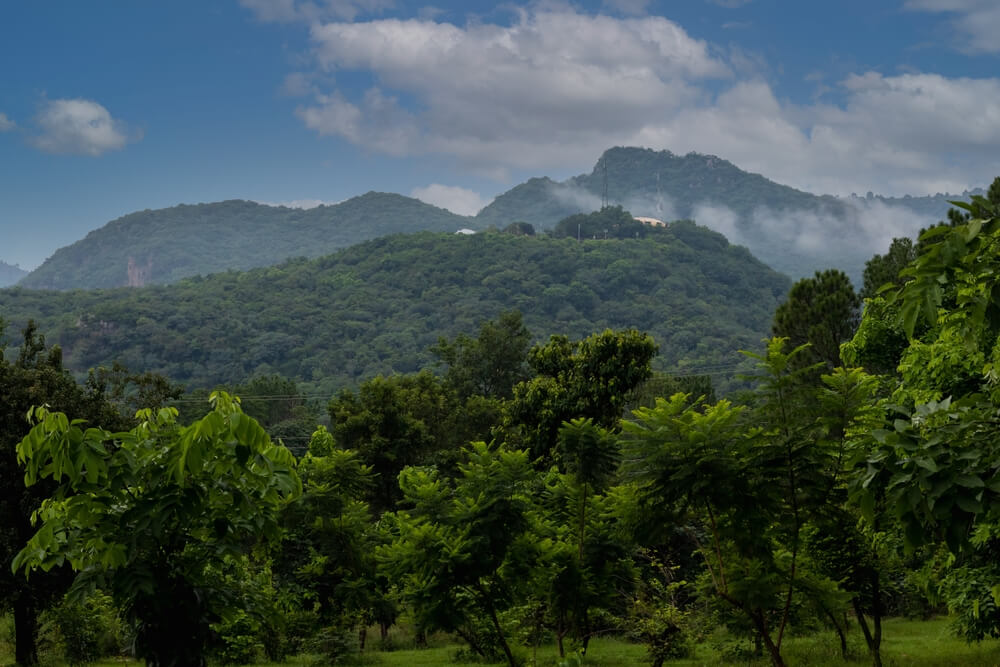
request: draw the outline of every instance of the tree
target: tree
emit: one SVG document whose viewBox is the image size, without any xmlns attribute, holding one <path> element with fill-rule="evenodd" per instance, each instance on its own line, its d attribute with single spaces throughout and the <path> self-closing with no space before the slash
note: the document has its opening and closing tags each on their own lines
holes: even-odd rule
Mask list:
<svg viewBox="0 0 1000 667">
<path fill-rule="evenodd" d="M 63 411 L 77 418 L 116 429 L 128 428 L 134 421 L 134 413 L 129 415 L 129 399 L 137 394 L 157 403 L 177 396 L 179 390 L 161 377 L 151 374 L 133 375 L 120 365 L 109 371 L 103 368 L 91 373 L 86 388 L 80 386 L 63 367 L 61 350 L 58 346 L 48 347 L 32 321 L 24 330 L 18 354 L 14 361 L 5 357 L 6 343 L 0 340 L 0 519 L 5 527 L 0 543 L 0 601 L 13 609 L 15 625 L 15 658 L 18 664 L 29 665 L 37 662 L 36 635 L 39 613 L 66 590 L 72 580 L 68 568 L 56 568 L 49 572 L 37 574 L 29 579 L 13 574 L 9 565 L 34 532 L 29 518 L 53 489 L 52 483 L 44 483 L 28 488 L 17 462 L 16 445 L 31 429 L 25 416 L 33 405 L 47 405 L 53 410 Z M 0 339 L 3 335 L 3 322 L 0 320 Z"/>
<path fill-rule="evenodd" d="M 777 666 L 785 663 L 780 651 L 796 600 L 814 600 L 827 609 L 844 601 L 833 580 L 823 575 L 806 556 L 806 538 L 811 530 L 823 530 L 824 522 L 845 501 L 846 464 L 853 441 L 849 436 L 857 420 L 863 418 L 875 382 L 859 371 L 837 371 L 823 378 L 821 388 L 812 380 L 815 369 L 795 359 L 808 349 L 801 346 L 785 353 L 785 339 L 771 339 L 766 354 L 760 357 L 760 381 L 755 408 L 736 407 L 724 400 L 709 406 L 693 403 L 683 394 L 658 400 L 655 407 L 634 410 L 635 421 L 622 421 L 627 474 L 638 483 L 642 510 L 666 524 L 686 523 L 704 561 L 710 595 L 721 600 L 750 623 Z"/>
<path fill-rule="evenodd" d="M 903 237 L 893 239 L 887 252 L 883 255 L 876 255 L 866 262 L 863 274 L 863 286 L 859 295 L 861 299 L 868 299 L 874 297 L 883 286 L 898 282 L 900 271 L 911 263 L 916 258 L 916 247 L 910 238 Z"/>
<path fill-rule="evenodd" d="M 878 507 L 890 508 L 899 523 L 908 549 L 942 540 L 951 554 L 935 576 L 936 592 L 946 600 L 964 634 L 971 640 L 1000 634 L 1000 615 L 996 603 L 1000 573 L 996 557 L 1000 500 L 1000 430 L 995 419 L 1000 398 L 996 382 L 1000 348 L 997 343 L 1000 332 L 1000 211 L 994 198 L 974 197 L 970 203 L 952 202 L 965 213 L 949 216 L 951 224 L 934 227 L 921 233 L 917 258 L 900 275 L 906 282 L 886 294 L 886 302 L 898 310 L 901 327 L 908 340 L 894 397 L 896 412 L 882 429 L 872 431 L 877 444 L 866 461 L 867 468 L 856 488 L 867 520 L 876 520 Z M 1000 195 L 1000 178 L 990 188 L 991 195 Z"/>
<path fill-rule="evenodd" d="M 508 442 L 527 447 L 538 465 L 545 468 L 552 459 L 559 430 L 565 422 L 578 417 L 591 418 L 596 425 L 606 428 L 615 428 L 631 392 L 651 375 L 650 363 L 658 348 L 649 335 L 631 329 L 617 332 L 609 330 L 572 343 L 566 336 L 552 336 L 547 344 L 534 346 L 529 353 L 529 364 L 537 376 L 514 387 L 513 398 L 504 405 L 503 426 Z"/>
<path fill-rule="evenodd" d="M 525 451 L 509 451 L 477 442 L 466 447 L 458 476 L 452 480 L 443 479 L 431 468 L 407 468 L 399 475 L 406 508 L 386 517 L 395 535 L 391 544 L 378 548 L 381 570 L 399 585 L 421 631 L 439 630 L 458 633 L 477 655 L 493 658 L 498 646 L 511 667 L 518 665 L 509 642 L 509 630 L 504 627 L 499 616 L 517 600 L 524 599 L 539 548 L 538 540 L 530 533 L 530 480 L 535 476 Z"/>
<path fill-rule="evenodd" d="M 605 609 L 615 616 L 624 615 L 624 602 L 634 579 L 631 557 L 631 543 L 612 519 L 612 500 L 609 496 L 610 485 L 617 475 L 620 450 L 616 434 L 596 426 L 590 418 L 566 422 L 559 432 L 559 461 L 565 473 L 550 471 L 542 494 L 545 522 L 552 547 L 546 558 L 546 572 L 541 589 L 558 645 L 560 657 L 565 657 L 564 637 L 571 632 L 584 654 L 595 631 L 592 618 L 595 609 Z"/>
<path fill-rule="evenodd" d="M 293 455 L 282 446 L 274 445 L 259 424 L 240 410 L 238 401 L 223 393 L 212 393 L 212 412 L 187 427 L 177 424 L 175 408 L 140 411 L 141 423 L 129 432 L 111 433 L 38 406 L 29 413 L 36 423 L 17 448 L 18 461 L 23 464 L 27 487 L 48 479 L 56 486 L 37 512 L 41 525 L 14 560 L 14 570 L 48 571 L 67 562 L 77 573 L 71 593 L 82 594 L 97 587 L 109 590 L 133 626 L 137 655 L 153 666 L 203 664 L 211 624 L 242 609 L 246 604 L 222 577 L 230 560 L 244 555 L 262 541 L 279 537 L 279 511 L 302 492 Z"/>
<path fill-rule="evenodd" d="M 814 277 L 801 279 L 791 289 L 787 301 L 779 305 L 774 315 L 772 331 L 775 336 L 788 338 L 790 346 L 795 347 L 808 343 L 812 347 L 801 357 L 808 363 L 824 362 L 828 371 L 840 365 L 840 344 L 852 337 L 859 323 L 861 302 L 847 276 L 841 271 L 833 269 L 816 273 Z"/>
<path fill-rule="evenodd" d="M 526 361 L 531 338 L 530 333 L 524 325 L 521 313 L 515 310 L 502 312 L 497 320 L 483 323 L 476 339 L 460 333 L 451 343 L 442 337 L 432 350 L 447 367 L 444 380 L 457 392 L 460 399 L 464 400 L 474 395 L 492 398 L 507 399 L 511 397 L 514 386 L 528 377 Z"/>
</svg>

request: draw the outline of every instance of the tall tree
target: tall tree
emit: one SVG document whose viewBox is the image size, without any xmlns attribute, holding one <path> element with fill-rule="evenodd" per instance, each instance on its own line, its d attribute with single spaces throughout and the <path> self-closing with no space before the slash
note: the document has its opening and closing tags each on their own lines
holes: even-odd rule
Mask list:
<svg viewBox="0 0 1000 667">
<path fill-rule="evenodd" d="M 15 556 L 35 532 L 29 519 L 51 489 L 44 486 L 29 488 L 25 487 L 23 471 L 17 465 L 16 444 L 31 430 L 25 416 L 32 406 L 46 404 L 80 417 L 93 417 L 84 393 L 62 366 L 59 347 L 47 348 L 43 337 L 31 322 L 24 331 L 19 353 L 13 363 L 4 357 L 5 347 L 0 343 L 0 470 L 0 519 L 5 527 L 0 540 L 0 593 L 4 606 L 13 609 L 15 626 L 15 659 L 19 665 L 32 665 L 37 663 L 36 633 L 39 613 L 57 596 L 65 592 L 71 580 L 68 570 L 59 569 L 28 579 L 11 571 L 11 564 Z M 0 321 L 0 337 L 3 332 Z"/>
<path fill-rule="evenodd" d="M 797 347 L 807 343 L 811 346 L 802 359 L 808 363 L 823 362 L 829 370 L 840 365 L 840 344 L 850 339 L 859 323 L 861 302 L 846 274 L 838 270 L 832 269 L 816 273 L 814 277 L 801 279 L 792 288 L 786 301 L 777 307 L 771 331 L 775 336 L 787 338 L 791 347 Z"/>
<path fill-rule="evenodd" d="M 39 407 L 29 413 L 37 423 L 17 447 L 18 460 L 23 463 L 26 486 L 48 479 L 56 486 L 37 512 L 42 524 L 13 561 L 14 571 L 50 570 L 68 562 L 77 573 L 72 591 L 81 593 L 98 586 L 110 591 L 134 627 L 137 655 L 154 667 L 205 664 L 205 648 L 211 624 L 246 603 L 224 581 L 230 559 L 244 555 L 263 540 L 275 540 L 279 533 L 279 510 L 302 492 L 293 457 L 286 448 L 273 444 L 258 423 L 241 412 L 238 402 L 222 392 L 211 396 L 213 410 L 186 428 L 177 424 L 175 408 L 141 411 L 142 422 L 131 431 L 113 434 Z"/>
<path fill-rule="evenodd" d="M 432 350 L 447 366 L 445 378 L 463 400 L 473 395 L 503 399 L 511 398 L 514 385 L 528 378 L 526 359 L 531 339 L 530 333 L 523 323 L 521 312 L 515 310 L 501 313 L 497 320 L 483 323 L 476 339 L 462 333 L 450 342 L 442 337 Z"/>
<path fill-rule="evenodd" d="M 534 346 L 529 353 L 529 363 L 537 376 L 516 386 L 513 397 L 504 407 L 503 426 L 508 442 L 527 447 L 538 465 L 545 466 L 553 460 L 553 451 L 557 444 L 559 430 L 565 422 L 575 418 L 591 418 L 596 425 L 606 428 L 615 428 L 632 391 L 651 376 L 650 363 L 658 348 L 649 335 L 633 329 L 621 331 L 606 330 L 580 341 L 570 341 L 566 336 L 552 336 L 547 344 Z"/>
<path fill-rule="evenodd" d="M 880 288 L 888 284 L 899 282 L 899 272 L 910 264 L 916 258 L 916 247 L 911 238 L 903 237 L 893 239 L 886 254 L 873 256 L 866 264 L 863 274 L 863 285 L 859 295 L 863 299 L 873 298 Z"/>
</svg>

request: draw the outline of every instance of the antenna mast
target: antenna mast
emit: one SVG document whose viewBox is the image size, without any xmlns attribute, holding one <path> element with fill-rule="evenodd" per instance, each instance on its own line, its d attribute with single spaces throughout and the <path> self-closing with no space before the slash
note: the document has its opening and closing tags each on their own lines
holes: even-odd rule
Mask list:
<svg viewBox="0 0 1000 667">
<path fill-rule="evenodd" d="M 606 155 L 602 158 L 603 170 L 603 188 L 602 207 L 602 211 L 608 207 L 608 183 L 607 162 Z"/>
<path fill-rule="evenodd" d="M 656 204 L 657 218 L 661 220 L 663 219 L 663 200 L 661 192 L 660 183 L 660 173 L 658 170 L 656 175 L 657 195 L 657 202 Z"/>
</svg>

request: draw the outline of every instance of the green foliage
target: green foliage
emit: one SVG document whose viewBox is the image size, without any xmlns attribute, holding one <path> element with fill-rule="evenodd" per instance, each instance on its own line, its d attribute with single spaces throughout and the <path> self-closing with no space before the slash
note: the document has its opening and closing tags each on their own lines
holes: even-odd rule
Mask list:
<svg viewBox="0 0 1000 667">
<path fill-rule="evenodd" d="M 245 553 L 262 539 L 275 540 L 279 535 L 278 511 L 302 492 L 289 450 L 273 444 L 258 423 L 241 412 L 238 402 L 221 392 L 212 396 L 213 410 L 186 428 L 176 424 L 176 410 L 165 408 L 140 412 L 141 423 L 131 431 L 113 434 L 40 407 L 29 411 L 36 424 L 18 446 L 18 461 L 24 465 L 26 485 L 50 478 L 57 486 L 35 515 L 42 525 L 13 562 L 14 570 L 48 570 L 68 562 L 77 572 L 73 590 L 80 594 L 98 587 L 108 589 L 134 627 L 137 654 L 154 663 L 176 661 L 201 665 L 211 623 L 228 618 L 247 604 L 219 575 L 227 569 L 227 560 Z"/>
<path fill-rule="evenodd" d="M 789 281 L 754 259 L 745 249 L 728 245 L 722 236 L 690 223 L 677 223 L 654 239 L 586 242 L 495 234 L 460 235 L 427 233 L 384 238 L 354 246 L 324 259 L 293 261 L 278 267 L 189 279 L 167 287 L 62 293 L 20 289 L 0 290 L 0 314 L 13 326 L 23 326 L 32 317 L 64 351 L 66 368 L 80 374 L 118 359 L 130 368 L 159 373 L 191 388 L 229 386 L 276 373 L 296 382 L 304 395 L 332 394 L 376 376 L 415 372 L 436 362 L 431 349 L 442 337 L 451 340 L 462 333 L 474 337 L 482 324 L 504 311 L 520 310 L 525 327 L 544 340 L 553 332 L 579 338 L 607 328 L 634 327 L 649 333 L 660 344 L 657 369 L 731 368 L 739 362 L 738 350 L 754 348 L 768 331 L 775 306 L 788 291 Z M 716 388 L 722 393 L 734 384 L 721 375 Z"/>
<path fill-rule="evenodd" d="M 63 247 L 23 279 L 22 287 L 41 289 L 109 288 L 129 285 L 129 262 L 149 271 L 144 284 L 172 283 L 187 277 L 273 265 L 295 257 L 317 257 L 382 235 L 425 230 L 451 233 L 460 228 L 484 228 L 473 218 L 460 216 L 413 199 L 394 194 L 371 192 L 331 206 L 321 206 L 307 210 L 268 206 L 240 200 L 139 211 L 110 222 L 70 246 Z"/>
<path fill-rule="evenodd" d="M 526 360 L 531 338 L 530 333 L 524 325 L 521 313 L 515 310 L 501 313 L 496 321 L 482 323 L 478 337 L 474 339 L 465 334 L 460 334 L 452 341 L 441 338 L 433 351 L 447 367 L 445 380 L 463 400 L 473 395 L 504 399 L 511 398 L 514 385 L 528 378 Z"/>
<path fill-rule="evenodd" d="M 537 345 L 530 350 L 528 362 L 537 375 L 515 387 L 513 399 L 504 405 L 503 426 L 508 439 L 528 448 L 533 458 L 541 464 L 549 463 L 562 423 L 577 417 L 590 418 L 596 425 L 612 428 L 621 415 L 630 393 L 651 375 L 650 363 L 658 348 L 649 335 L 632 329 L 618 332 L 608 330 L 579 341 L 570 341 L 566 336 L 552 336 L 547 345 Z"/>
<path fill-rule="evenodd" d="M 820 526 L 842 501 L 843 476 L 859 433 L 870 423 L 875 380 L 858 371 L 836 370 L 818 387 L 812 383 L 813 368 L 797 359 L 807 348 L 801 346 L 785 353 L 785 339 L 770 340 L 766 354 L 758 357 L 760 365 L 759 395 L 753 410 L 732 406 L 727 400 L 707 406 L 692 402 L 684 394 L 658 400 L 655 407 L 634 410 L 635 421 L 623 421 L 626 472 L 637 482 L 641 509 L 664 523 L 689 522 L 705 564 L 704 591 L 727 604 L 753 628 L 767 648 L 775 664 L 782 664 L 781 648 L 786 626 L 806 601 L 843 605 L 843 597 L 836 595 L 836 584 L 819 572 L 806 555 L 803 542 L 811 521 Z M 702 535 L 693 527 L 701 524 Z"/>
<path fill-rule="evenodd" d="M 118 654 L 124 647 L 124 630 L 118 612 L 110 596 L 96 591 L 81 601 L 65 599 L 49 609 L 43 614 L 42 625 L 43 634 L 48 628 L 54 632 L 57 644 L 61 647 L 64 658 L 69 665 L 82 665 L 94 662 L 105 656 Z"/>
<path fill-rule="evenodd" d="M 551 231 L 552 236 L 559 238 L 590 239 L 624 239 L 643 238 L 659 230 L 634 219 L 631 214 L 620 206 L 611 206 L 591 213 L 581 213 L 567 217 L 559 221 Z"/>
<path fill-rule="evenodd" d="M 521 221 L 514 221 L 505 227 L 502 231 L 504 234 L 535 236 L 535 228 L 529 223 Z"/>
<path fill-rule="evenodd" d="M 876 254 L 866 263 L 863 276 L 863 285 L 859 295 L 863 299 L 869 299 L 875 297 L 881 288 L 889 284 L 895 284 L 899 282 L 899 272 L 916 259 L 916 247 L 911 239 L 904 237 L 893 239 L 887 253 L 883 255 Z"/>
<path fill-rule="evenodd" d="M 362 384 L 357 393 L 345 389 L 329 403 L 332 436 L 339 447 L 356 451 L 363 462 L 370 467 L 376 477 L 367 499 L 376 514 L 392 509 L 401 496 L 397 478 L 403 467 L 429 462 L 436 454 L 445 465 L 453 459 L 461 444 L 473 438 L 486 436 L 489 426 L 478 419 L 467 419 L 466 405 L 479 405 L 474 401 L 462 403 L 442 380 L 425 371 L 414 375 L 374 378 Z"/>
<path fill-rule="evenodd" d="M 530 483 L 533 473 L 526 451 L 505 451 L 479 442 L 468 446 L 456 480 L 442 479 L 432 468 L 405 468 L 399 478 L 407 510 L 400 510 L 389 518 L 393 542 L 378 549 L 381 570 L 398 585 L 421 631 L 441 630 L 458 633 L 475 653 L 485 658 L 500 648 L 512 667 L 517 663 L 507 640 L 511 632 L 500 624 L 499 613 L 524 596 L 531 580 L 527 577 L 537 557 L 538 545 L 529 532 Z"/>
<path fill-rule="evenodd" d="M 801 279 L 793 286 L 787 301 L 779 305 L 774 315 L 773 332 L 775 336 L 788 338 L 791 346 L 796 347 L 808 343 L 811 347 L 801 356 L 809 363 L 824 362 L 828 371 L 840 365 L 840 344 L 853 336 L 859 322 L 861 302 L 847 276 L 839 270 L 828 270 L 816 273 L 814 277 Z"/>
</svg>

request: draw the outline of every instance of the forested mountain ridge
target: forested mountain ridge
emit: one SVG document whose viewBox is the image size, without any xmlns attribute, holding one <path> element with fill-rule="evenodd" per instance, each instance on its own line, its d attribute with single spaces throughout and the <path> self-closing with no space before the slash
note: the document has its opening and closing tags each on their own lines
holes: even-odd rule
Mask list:
<svg viewBox="0 0 1000 667">
<path fill-rule="evenodd" d="M 117 360 L 136 370 L 160 372 L 191 387 L 233 382 L 273 372 L 304 382 L 308 389 L 329 392 L 379 374 L 414 371 L 434 363 L 429 349 L 440 337 L 469 332 L 504 310 L 519 309 L 536 339 L 558 332 L 579 337 L 608 328 L 634 327 L 651 333 L 660 347 L 657 367 L 680 372 L 740 364 L 739 349 L 756 349 L 769 331 L 772 314 L 791 282 L 715 232 L 683 221 L 643 239 L 584 241 L 490 233 L 471 235 L 423 233 L 379 238 L 315 260 L 295 259 L 280 266 L 187 279 L 173 285 L 128 289 L 58 292 L 18 289 L 0 290 L 0 314 L 14 332 L 33 317 L 52 342 L 61 344 L 66 365 L 77 372 Z"/>
<path fill-rule="evenodd" d="M 185 277 L 274 265 L 294 257 L 317 257 L 360 242 L 388 234 L 419 231 L 454 231 L 464 227 L 479 228 L 477 221 L 402 195 L 371 192 L 339 203 L 305 210 L 236 200 L 141 211 L 125 215 L 88 234 L 85 238 L 61 249 L 19 282 L 24 287 L 46 289 L 102 288 L 172 283 Z"/>
<path fill-rule="evenodd" d="M 873 196 L 840 198 L 801 191 L 746 171 L 720 157 L 696 153 L 684 155 L 633 147 L 615 147 L 604 152 L 591 171 L 558 183 L 549 179 L 532 179 L 502 194 L 476 216 L 482 224 L 501 227 L 519 219 L 543 229 L 550 228 L 567 216 L 600 208 L 606 182 L 608 203 L 621 205 L 635 215 L 668 219 L 689 218 L 725 234 L 731 243 L 746 245 L 754 255 L 774 268 L 793 277 L 809 276 L 815 271 L 834 267 L 846 271 L 859 286 L 864 262 L 875 252 L 884 252 L 893 236 L 908 236 L 946 216 L 950 199 L 967 199 L 969 194 L 982 193 L 979 189 L 964 194 L 898 198 Z"/>
<path fill-rule="evenodd" d="M 28 272 L 15 265 L 8 264 L 0 260 L 0 287 L 4 287 L 15 284 L 25 276 Z"/>
</svg>

